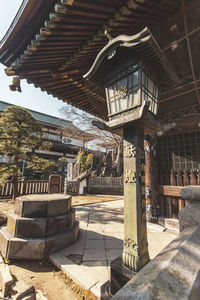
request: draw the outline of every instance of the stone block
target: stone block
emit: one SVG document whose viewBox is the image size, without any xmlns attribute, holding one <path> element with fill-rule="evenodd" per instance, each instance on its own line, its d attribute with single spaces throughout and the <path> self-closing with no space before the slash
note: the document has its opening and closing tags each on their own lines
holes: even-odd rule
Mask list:
<svg viewBox="0 0 200 300">
<path fill-rule="evenodd" d="M 180 231 L 182 231 L 188 227 L 198 225 L 200 224 L 200 205 L 198 206 L 194 205 L 190 205 L 186 207 L 179 211 L 179 216 L 178 214 L 179 219 L 179 223 Z"/>
<path fill-rule="evenodd" d="M 39 259 L 44 259 L 45 245 L 46 244 L 45 239 L 27 239 L 15 238 L 11 236 L 9 232 L 5 229 L 1 229 L 0 232 L 0 250 L 2 254 L 3 257 L 7 259 L 34 259 L 32 260 Z"/>
<path fill-rule="evenodd" d="M 15 281 L 14 280 L 10 272 L 8 265 L 4 264 L 0 264 L 0 284 L 3 296 L 4 297 L 6 297 L 8 295 L 11 284 Z"/>
<path fill-rule="evenodd" d="M 46 217 L 47 213 L 47 207 L 48 201 L 43 200 L 39 200 L 38 197 L 34 201 L 30 200 L 35 198 L 30 196 L 39 196 L 37 195 L 26 195 L 28 196 L 23 196 L 16 199 L 16 202 L 14 212 L 18 215 L 22 217 L 32 218 L 36 217 L 38 218 L 42 217 Z"/>
<path fill-rule="evenodd" d="M 28 295 L 18 300 L 37 300 L 36 295 L 35 293 L 32 293 Z"/>
<path fill-rule="evenodd" d="M 10 233 L 12 237 L 25 238 L 38 238 L 45 237 L 46 235 L 46 227 L 47 219 L 45 218 L 26 218 L 17 216 L 15 213 L 10 213 L 8 216 L 7 229 L 9 233 Z"/>
<path fill-rule="evenodd" d="M 46 246 L 45 239 L 27 239 L 13 238 L 9 240 L 9 245 L 7 254 L 7 258 L 10 259 L 24 259 L 35 260 L 39 260 L 44 258 L 45 246 Z"/>
<path fill-rule="evenodd" d="M 69 199 L 67 198 L 68 199 L 64 198 L 66 199 L 58 199 L 54 200 L 54 199 L 48 201 L 47 215 L 48 217 L 62 215 L 62 214 L 66 214 L 67 211 L 68 213 L 69 204 L 68 206 Z"/>
<path fill-rule="evenodd" d="M 8 245 L 9 241 L 10 235 L 6 230 L 5 228 L 1 228 L 0 231 L 0 251 L 3 257 L 6 258 L 7 258 Z"/>
<path fill-rule="evenodd" d="M 34 300 L 36 299 L 35 292 L 35 287 L 31 285 L 30 285 L 28 286 L 27 286 L 20 290 L 18 292 L 14 297 L 14 300 L 20 300 L 24 299 L 22 300 L 27 299 Z"/>
<path fill-rule="evenodd" d="M 21 217 L 17 215 L 13 212 L 8 215 L 7 231 L 11 234 L 12 237 L 25 238 L 43 238 L 59 233 L 65 232 L 72 228 L 74 224 L 75 218 L 75 210 L 73 207 L 67 214 L 54 217 L 42 218 L 27 218 Z"/>
<path fill-rule="evenodd" d="M 70 230 L 66 232 L 57 234 L 46 238 L 46 242 L 45 257 L 48 257 L 50 254 L 62 249 L 75 242 L 77 238 L 79 230 L 79 223 L 77 222 L 75 222 L 73 228 Z"/>
<path fill-rule="evenodd" d="M 19 197 L 16 199 L 15 208 L 15 213 L 20 216 L 22 217 L 35 218 L 39 218 L 51 216 L 56 216 L 62 214 L 66 214 L 71 208 L 71 196 L 62 194 L 55 194 L 45 195 L 36 194 L 34 195 L 28 195 Z"/>
<path fill-rule="evenodd" d="M 50 236 L 55 234 L 65 232 L 69 230 L 73 227 L 75 219 L 75 210 L 73 207 L 67 214 L 58 216 L 56 217 L 47 218 L 46 232 L 46 236 Z"/>
</svg>

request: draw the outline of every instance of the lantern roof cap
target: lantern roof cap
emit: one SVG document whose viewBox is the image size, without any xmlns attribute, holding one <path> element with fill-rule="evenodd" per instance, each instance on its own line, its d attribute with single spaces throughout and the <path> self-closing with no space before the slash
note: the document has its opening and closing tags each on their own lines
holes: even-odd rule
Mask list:
<svg viewBox="0 0 200 300">
<path fill-rule="evenodd" d="M 150 65 L 159 78 L 161 87 L 163 89 L 172 87 L 180 83 L 180 81 L 176 73 L 170 64 L 151 33 L 147 26 L 143 30 L 136 34 L 131 36 L 125 35 L 120 35 L 115 38 L 110 40 L 98 54 L 93 64 L 90 69 L 83 77 L 87 79 L 92 81 L 97 84 L 100 84 L 100 78 L 106 74 L 108 68 L 111 64 L 112 58 L 115 57 L 121 50 L 121 54 L 123 57 L 123 49 L 130 49 L 131 53 L 133 59 L 138 57 L 142 60 Z"/>
</svg>

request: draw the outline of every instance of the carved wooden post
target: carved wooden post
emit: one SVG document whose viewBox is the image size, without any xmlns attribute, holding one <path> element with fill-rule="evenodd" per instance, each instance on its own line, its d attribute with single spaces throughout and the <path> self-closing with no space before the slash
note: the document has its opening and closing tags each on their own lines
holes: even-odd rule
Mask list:
<svg viewBox="0 0 200 300">
<path fill-rule="evenodd" d="M 146 213 L 147 221 L 153 222 L 157 222 L 158 216 L 158 174 L 157 170 L 156 151 L 156 138 L 152 136 L 148 135 L 146 136 L 145 137 L 144 143 L 145 155 L 145 187 L 146 209 Z"/>
<path fill-rule="evenodd" d="M 175 173 L 173 169 L 171 169 L 170 180 L 170 185 L 172 186 L 176 186 L 176 182 Z"/>
<path fill-rule="evenodd" d="M 182 186 L 183 185 L 182 180 L 181 171 L 179 168 L 177 171 L 177 186 Z"/>
<path fill-rule="evenodd" d="M 193 169 L 191 170 L 190 181 L 190 185 L 197 185 L 196 180 L 195 174 L 195 170 Z"/>
<path fill-rule="evenodd" d="M 183 185 L 185 186 L 188 186 L 189 184 L 189 179 L 187 170 L 184 169 Z"/>
<path fill-rule="evenodd" d="M 146 214 L 145 191 L 144 192 L 145 184 L 144 161 L 145 160 L 144 145 L 144 128 L 136 125 L 128 128 L 124 128 L 124 193 L 125 197 L 124 202 L 124 246 L 122 259 L 126 267 L 136 272 L 140 270 L 145 264 L 149 262 L 149 257 L 147 240 L 146 219 Z"/>
</svg>

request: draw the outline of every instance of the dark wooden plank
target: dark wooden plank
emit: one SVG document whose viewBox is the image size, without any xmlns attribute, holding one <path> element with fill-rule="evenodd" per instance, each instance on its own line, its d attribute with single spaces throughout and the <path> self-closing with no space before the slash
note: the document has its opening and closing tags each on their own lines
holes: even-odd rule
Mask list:
<svg viewBox="0 0 200 300">
<path fill-rule="evenodd" d="M 169 196 L 180 197 L 180 192 L 183 187 L 181 186 L 173 186 L 159 185 L 159 194 L 166 196 Z"/>
</svg>

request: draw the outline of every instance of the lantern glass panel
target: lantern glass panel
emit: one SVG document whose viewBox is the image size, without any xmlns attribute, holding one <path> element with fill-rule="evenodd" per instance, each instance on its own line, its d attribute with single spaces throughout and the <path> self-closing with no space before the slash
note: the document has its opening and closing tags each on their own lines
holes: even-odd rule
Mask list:
<svg viewBox="0 0 200 300">
<path fill-rule="evenodd" d="M 158 98 L 158 84 L 149 76 L 147 74 L 144 70 L 142 70 L 142 74 L 141 79 L 142 77 L 141 88 L 141 98 L 142 102 L 146 100 L 150 100 L 151 102 L 149 109 L 155 116 L 157 114 Z"/>
<path fill-rule="evenodd" d="M 135 72 L 131 72 L 122 77 L 122 76 L 123 75 L 119 74 L 118 75 L 119 80 L 111 84 L 106 88 L 107 98 L 109 109 L 109 114 L 111 115 L 116 114 L 129 109 L 137 106 L 140 104 L 140 100 L 138 96 L 139 82 L 139 71 L 135 69 Z"/>
</svg>

